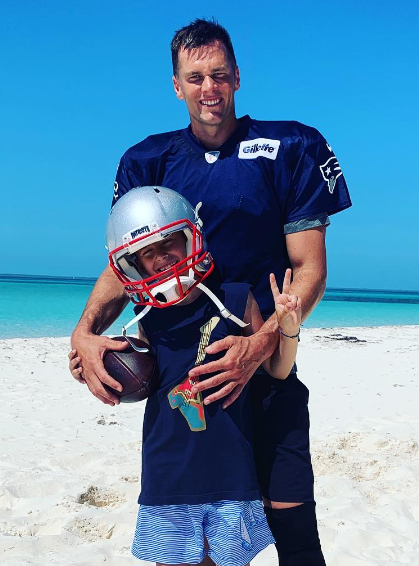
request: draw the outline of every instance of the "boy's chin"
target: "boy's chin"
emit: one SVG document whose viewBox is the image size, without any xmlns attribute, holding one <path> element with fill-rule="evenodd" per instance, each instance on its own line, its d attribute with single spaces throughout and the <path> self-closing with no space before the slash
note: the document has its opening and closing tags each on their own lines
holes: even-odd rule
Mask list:
<svg viewBox="0 0 419 566">
<path fill-rule="evenodd" d="M 163 282 L 174 276 L 174 271 L 175 270 L 171 269 L 170 270 L 158 272 L 154 274 L 155 280 L 157 282 Z"/>
</svg>

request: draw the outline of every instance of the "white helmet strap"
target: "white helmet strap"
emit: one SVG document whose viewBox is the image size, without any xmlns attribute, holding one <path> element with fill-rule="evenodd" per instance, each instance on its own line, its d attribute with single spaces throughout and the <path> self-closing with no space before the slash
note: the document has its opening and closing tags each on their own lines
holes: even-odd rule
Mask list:
<svg viewBox="0 0 419 566">
<path fill-rule="evenodd" d="M 242 328 L 243 328 L 249 325 L 230 312 L 224 305 L 220 299 L 209 289 L 201 283 L 197 283 L 197 287 L 203 291 L 215 304 L 218 308 L 222 317 L 230 320 Z M 130 340 L 126 333 L 127 329 L 139 321 L 149 312 L 152 307 L 151 305 L 147 305 L 142 311 L 127 324 L 123 327 L 122 332 L 123 335 L 134 349 L 139 352 L 145 352 L 149 350 L 136 347 Z M 156 288 L 156 292 L 163 292 L 161 288 L 171 283 L 172 284 L 170 289 L 164 289 L 164 293 L 167 298 L 167 294 L 171 291 L 175 292 L 173 287 L 177 286 L 177 281 L 170 282 L 170 281 Z M 182 284 L 191 284 L 195 281 L 187 277 L 179 277 Z"/>
<path fill-rule="evenodd" d="M 152 308 L 151 305 L 148 305 L 135 317 L 127 324 L 122 328 L 122 334 L 124 337 L 129 343 L 134 350 L 141 353 L 145 353 L 149 351 L 147 348 L 140 348 L 135 345 L 126 334 L 127 329 L 144 317 L 149 311 Z"/>
<path fill-rule="evenodd" d="M 224 318 L 229 319 L 236 323 L 239 326 L 243 328 L 249 325 L 244 322 L 229 311 L 213 292 L 204 285 L 202 283 L 198 283 L 197 286 L 199 288 L 214 302 L 219 309 L 221 314 Z"/>
</svg>

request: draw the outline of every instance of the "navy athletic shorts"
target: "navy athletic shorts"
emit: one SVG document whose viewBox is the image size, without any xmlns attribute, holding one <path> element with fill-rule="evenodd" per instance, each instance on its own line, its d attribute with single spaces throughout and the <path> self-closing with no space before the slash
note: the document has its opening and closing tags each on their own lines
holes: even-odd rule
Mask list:
<svg viewBox="0 0 419 566">
<path fill-rule="evenodd" d="M 254 452 L 259 484 L 262 495 L 272 501 L 285 502 L 314 502 L 313 486 L 314 481 L 309 448 L 309 417 L 308 406 L 309 390 L 297 377 L 296 373 L 291 373 L 286 380 L 273 379 L 262 370 L 258 370 L 251 380 L 251 393 L 254 429 Z"/>
</svg>

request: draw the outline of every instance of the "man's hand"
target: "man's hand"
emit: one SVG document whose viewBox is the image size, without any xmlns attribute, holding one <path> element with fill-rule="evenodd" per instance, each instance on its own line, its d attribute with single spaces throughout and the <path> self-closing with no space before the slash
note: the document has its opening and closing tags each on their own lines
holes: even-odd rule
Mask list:
<svg viewBox="0 0 419 566">
<path fill-rule="evenodd" d="M 214 372 L 221 372 L 214 376 L 193 386 L 192 394 L 224 384 L 218 391 L 205 398 L 204 403 L 209 404 L 228 395 L 222 406 L 224 410 L 237 399 L 247 383 L 261 363 L 267 356 L 266 352 L 275 348 L 277 344 L 277 335 L 267 332 L 259 332 L 249 337 L 229 336 L 212 344 L 205 349 L 208 354 L 214 354 L 226 350 L 225 355 L 220 359 L 194 368 L 188 373 L 191 378 Z"/>
<path fill-rule="evenodd" d="M 73 377 L 82 383 L 86 383 L 92 394 L 104 403 L 113 406 L 120 402 L 118 397 L 105 389 L 103 383 L 114 389 L 122 391 L 121 385 L 108 374 L 105 369 L 103 363 L 103 356 L 107 350 L 123 350 L 128 346 L 128 342 L 123 342 L 115 341 L 105 336 L 100 336 L 90 333 L 83 333 L 75 331 L 70 342 L 73 349 L 69 354 L 70 361 L 69 366 Z M 74 354 L 77 354 L 78 362 L 75 362 Z"/>
<path fill-rule="evenodd" d="M 124 350 L 129 343 L 114 341 L 104 336 L 100 336 L 117 318 L 128 302 L 128 298 L 124 290 L 124 286 L 118 279 L 109 264 L 97 281 L 87 303 L 80 320 L 72 334 L 71 343 L 72 350 L 69 355 L 70 362 L 69 367 L 74 378 L 81 383 L 86 383 L 93 394 L 104 403 L 111 405 L 120 404 L 117 396 L 105 390 L 103 383 L 117 390 L 121 390 L 120 384 L 110 377 L 103 365 L 103 356 L 107 350 Z M 75 355 L 79 360 L 75 361 Z"/>
</svg>

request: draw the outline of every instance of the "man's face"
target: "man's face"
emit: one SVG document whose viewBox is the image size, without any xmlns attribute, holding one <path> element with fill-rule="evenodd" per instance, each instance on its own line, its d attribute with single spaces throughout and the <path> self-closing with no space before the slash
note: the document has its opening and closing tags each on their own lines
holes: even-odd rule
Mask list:
<svg viewBox="0 0 419 566">
<path fill-rule="evenodd" d="M 234 94 L 240 85 L 239 71 L 236 66 L 235 70 L 229 59 L 223 43 L 216 41 L 211 44 L 188 50 L 180 49 L 178 56 L 178 76 L 172 76 L 176 95 L 181 100 L 185 100 L 191 119 L 192 125 L 196 124 L 218 126 L 235 117 Z"/>
</svg>

